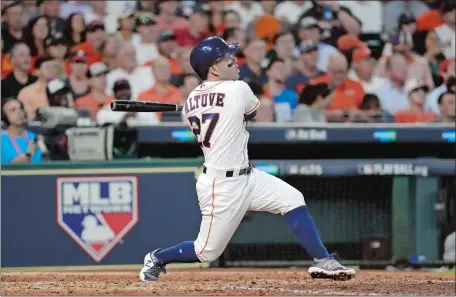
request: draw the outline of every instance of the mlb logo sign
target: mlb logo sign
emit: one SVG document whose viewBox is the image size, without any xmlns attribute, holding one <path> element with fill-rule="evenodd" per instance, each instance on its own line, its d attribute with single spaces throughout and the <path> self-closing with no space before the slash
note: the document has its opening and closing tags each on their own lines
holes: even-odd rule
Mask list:
<svg viewBox="0 0 456 297">
<path fill-rule="evenodd" d="M 138 211 L 137 178 L 132 176 L 120 177 L 83 177 L 57 178 L 57 217 L 58 223 L 96 262 L 100 262 L 132 228 L 138 222 Z"/>
</svg>

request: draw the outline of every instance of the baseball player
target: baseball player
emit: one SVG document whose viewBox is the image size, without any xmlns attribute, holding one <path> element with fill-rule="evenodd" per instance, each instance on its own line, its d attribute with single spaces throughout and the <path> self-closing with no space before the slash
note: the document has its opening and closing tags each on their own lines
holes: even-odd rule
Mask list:
<svg viewBox="0 0 456 297">
<path fill-rule="evenodd" d="M 246 128 L 246 123 L 254 118 L 260 102 L 245 82 L 239 80 L 239 70 L 233 54 L 237 50 L 238 44 L 228 44 L 220 37 L 209 37 L 198 44 L 192 51 L 190 57 L 191 66 L 203 82 L 191 92 L 184 105 L 182 112 L 202 148 L 205 160 L 202 173 L 197 180 L 196 188 L 202 219 L 198 236 L 195 241 L 187 241 L 169 248 L 153 250 L 144 257 L 144 266 L 140 272 L 140 280 L 145 281 L 157 281 L 161 272 L 166 273 L 165 267 L 168 263 L 179 262 L 211 262 L 216 260 L 222 253 L 247 211 L 264 211 L 284 216 L 288 224 L 308 253 L 315 259 L 308 271 L 312 277 L 346 280 L 355 277 L 355 270 L 344 267 L 336 261 L 335 256 L 328 253 L 322 242 L 306 205 L 303 195 L 296 189 L 280 179 L 251 167 L 248 156 L 247 149 L 249 134 Z"/>
</svg>

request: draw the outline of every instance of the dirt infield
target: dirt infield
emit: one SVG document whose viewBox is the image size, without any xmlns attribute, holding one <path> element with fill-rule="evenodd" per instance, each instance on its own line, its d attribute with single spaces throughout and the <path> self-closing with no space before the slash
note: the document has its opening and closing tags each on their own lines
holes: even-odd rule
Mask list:
<svg viewBox="0 0 456 297">
<path fill-rule="evenodd" d="M 161 276 L 159 282 L 149 283 L 140 283 L 138 276 L 138 271 L 122 271 L 118 270 L 102 271 L 21 272 L 3 272 L 1 276 L 1 295 L 107 295 L 111 296 L 122 295 L 252 295 L 371 295 L 419 295 L 423 296 L 440 295 L 454 296 L 456 288 L 454 275 L 420 272 L 392 272 L 360 270 L 354 280 L 342 282 L 337 282 L 329 280 L 312 280 L 305 269 L 169 269 L 167 274 Z"/>
</svg>

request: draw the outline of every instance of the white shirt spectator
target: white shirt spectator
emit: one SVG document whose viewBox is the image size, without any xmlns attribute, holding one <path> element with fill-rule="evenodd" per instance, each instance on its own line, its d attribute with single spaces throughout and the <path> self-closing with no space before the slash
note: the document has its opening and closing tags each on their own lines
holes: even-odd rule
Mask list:
<svg viewBox="0 0 456 297">
<path fill-rule="evenodd" d="M 132 96 L 132 100 L 136 100 L 139 93 L 144 91 L 152 87 L 155 83 L 155 78 L 150 67 L 141 66 L 136 68 L 130 73 L 123 69 L 119 68 L 113 70 L 107 74 L 107 83 L 106 94 L 112 96 L 113 94 L 113 86 L 116 81 L 122 79 L 128 80 L 131 87 Z"/>
<path fill-rule="evenodd" d="M 394 114 L 396 112 L 400 110 L 404 110 L 409 108 L 409 102 L 406 94 L 404 90 L 399 90 L 388 80 L 386 83 L 378 87 L 376 95 L 377 95 L 380 101 L 382 109 L 386 112 L 390 114 Z"/>
<path fill-rule="evenodd" d="M 455 58 L 456 46 L 456 34 L 455 30 L 450 28 L 447 24 L 442 24 L 442 25 L 436 28 L 435 31 L 438 37 L 440 45 L 442 52 L 446 59 L 453 59 Z"/>
<path fill-rule="evenodd" d="M 439 96 L 446 92 L 447 92 L 447 88 L 445 84 L 442 84 L 442 85 L 434 89 L 429 93 L 428 94 L 426 98 L 425 109 L 426 110 L 432 111 L 438 115 L 440 115 L 440 111 L 438 103 L 438 100 Z"/>
<path fill-rule="evenodd" d="M 101 17 L 91 11 L 83 16 L 85 17 L 84 18 L 86 25 L 90 23 L 95 20 L 103 22 L 105 27 L 105 32 L 109 34 L 110 33 L 116 33 L 118 30 L 118 21 L 117 16 L 113 15 L 106 15 L 103 17 Z"/>
<path fill-rule="evenodd" d="M 240 25 L 242 30 L 246 30 L 248 26 L 251 22 L 255 20 L 256 17 L 264 15 L 264 11 L 260 3 L 259 3 L 255 1 L 249 1 L 251 4 L 250 8 L 249 8 L 245 5 L 248 1 L 233 1 L 233 3 L 227 7 L 227 9 L 231 9 L 235 11 L 240 15 L 241 19 L 241 23 Z"/>
<path fill-rule="evenodd" d="M 156 58 L 159 56 L 158 49 L 156 43 L 142 43 L 140 34 L 135 34 L 132 39 L 131 42 L 135 48 L 136 50 L 137 61 L 138 65 L 143 65 L 148 61 Z"/>
<path fill-rule="evenodd" d="M 362 24 L 361 31 L 363 33 L 380 33 L 382 30 L 383 21 L 382 19 L 383 15 L 382 13 L 383 7 L 380 1 L 339 1 L 341 6 L 348 8 L 356 18 L 360 20 Z"/>
<path fill-rule="evenodd" d="M 370 81 L 368 82 L 361 80 L 354 69 L 350 69 L 348 72 L 348 77 L 352 80 L 359 82 L 362 86 L 366 94 L 368 93 L 373 94 L 377 94 L 377 91 L 379 87 L 388 82 L 388 79 L 376 76 L 372 76 Z"/>
<path fill-rule="evenodd" d="M 274 15 L 276 18 L 283 19 L 287 20 L 289 24 L 295 24 L 299 19 L 299 17 L 313 7 L 312 3 L 309 1 L 283 1 L 278 4 L 275 9 Z M 299 5 L 294 2 L 304 2 L 304 4 L 303 5 Z"/>
</svg>

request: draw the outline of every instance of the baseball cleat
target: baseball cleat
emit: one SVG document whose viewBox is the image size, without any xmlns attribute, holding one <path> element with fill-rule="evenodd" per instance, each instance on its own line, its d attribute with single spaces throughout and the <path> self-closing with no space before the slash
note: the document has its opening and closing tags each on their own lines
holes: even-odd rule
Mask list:
<svg viewBox="0 0 456 297">
<path fill-rule="evenodd" d="M 340 281 L 344 281 L 349 280 L 355 277 L 356 273 L 354 269 L 347 268 L 343 266 L 335 259 L 335 255 L 329 255 L 331 256 L 321 259 L 315 259 L 312 265 L 308 271 L 312 278 L 318 278 L 331 279 Z"/>
<path fill-rule="evenodd" d="M 160 249 L 157 249 L 152 252 L 147 254 L 144 259 L 144 267 L 141 269 L 140 274 L 140 278 L 141 280 L 146 282 L 151 281 L 157 281 L 160 274 L 161 273 L 167 274 L 166 273 L 165 264 L 160 263 L 154 255 Z"/>
</svg>

